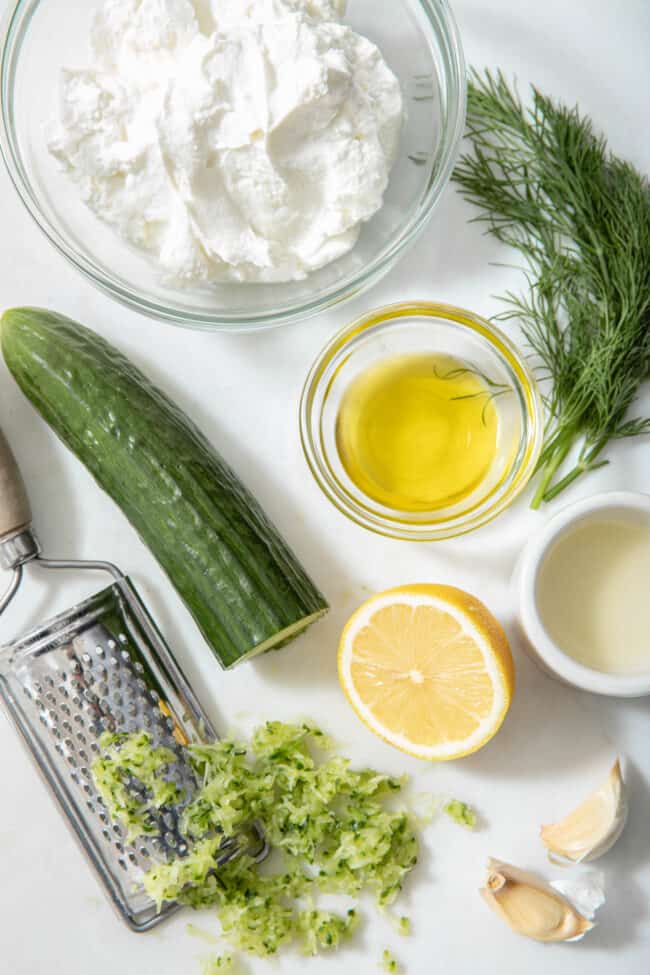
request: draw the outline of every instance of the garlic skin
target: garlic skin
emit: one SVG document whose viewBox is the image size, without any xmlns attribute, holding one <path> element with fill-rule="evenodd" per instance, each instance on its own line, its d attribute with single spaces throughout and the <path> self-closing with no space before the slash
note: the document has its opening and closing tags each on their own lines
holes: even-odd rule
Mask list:
<svg viewBox="0 0 650 975">
<path fill-rule="evenodd" d="M 605 854 L 619 838 L 626 824 L 628 813 L 628 804 L 625 784 L 622 775 L 620 762 L 617 758 L 606 781 L 580 805 L 559 822 L 542 827 L 540 833 L 542 841 L 549 852 L 549 859 L 566 863 L 578 863 L 592 861 Z"/>
<path fill-rule="evenodd" d="M 570 902 L 551 886 L 533 874 L 497 860 L 489 859 L 485 885 L 480 892 L 487 904 L 518 934 L 544 943 L 563 942 L 578 940 L 594 927 L 592 921 L 578 912 Z"/>
</svg>

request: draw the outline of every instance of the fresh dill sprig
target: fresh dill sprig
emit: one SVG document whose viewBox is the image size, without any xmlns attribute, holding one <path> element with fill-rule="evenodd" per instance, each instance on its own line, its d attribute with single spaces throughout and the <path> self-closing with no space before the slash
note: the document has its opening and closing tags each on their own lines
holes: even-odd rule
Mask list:
<svg viewBox="0 0 650 975">
<path fill-rule="evenodd" d="M 485 404 L 482 411 L 482 425 L 487 426 L 487 412 L 489 407 L 495 399 L 507 393 L 512 393 L 513 389 L 510 385 L 494 381 L 481 371 L 475 368 L 463 367 L 454 368 L 444 373 L 440 373 L 435 365 L 432 373 L 440 380 L 452 380 L 469 375 L 477 377 L 485 384 L 486 388 L 473 393 L 464 394 L 450 397 L 451 402 L 470 400 L 485 397 Z"/>
<path fill-rule="evenodd" d="M 541 361 L 542 374 L 550 381 L 546 400 L 550 418 L 538 467 L 540 479 L 532 507 L 553 499 L 583 473 L 608 463 L 601 456 L 609 440 L 650 432 L 650 418 L 630 418 L 628 414 L 642 382 L 650 377 L 650 186 L 646 177 L 610 151 L 603 137 L 595 133 L 591 121 L 577 110 L 552 101 L 533 86 L 530 105 L 526 107 L 501 72 L 473 73 L 469 85 L 467 134 L 472 150 L 461 157 L 454 176 L 463 196 L 482 210 L 477 220 L 485 223 L 491 235 L 522 252 L 529 290 L 521 296 L 510 292 L 503 296 L 510 308 L 498 318 L 518 318 L 526 339 Z M 576 443 L 581 447 L 576 464 L 563 476 L 561 468 Z"/>
</svg>

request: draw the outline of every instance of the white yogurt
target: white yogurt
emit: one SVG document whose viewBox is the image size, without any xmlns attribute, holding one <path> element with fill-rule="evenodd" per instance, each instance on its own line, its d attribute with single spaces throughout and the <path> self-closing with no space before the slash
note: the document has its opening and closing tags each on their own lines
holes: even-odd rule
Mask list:
<svg viewBox="0 0 650 975">
<path fill-rule="evenodd" d="M 108 0 L 94 16 L 91 40 L 91 68 L 62 71 L 60 111 L 50 149 L 77 183 L 84 202 L 127 241 L 155 256 L 168 277 L 187 286 L 222 281 L 274 282 L 296 280 L 344 255 L 357 243 L 361 225 L 380 209 L 398 144 L 403 108 L 399 83 L 374 44 L 340 23 L 346 0 Z"/>
</svg>

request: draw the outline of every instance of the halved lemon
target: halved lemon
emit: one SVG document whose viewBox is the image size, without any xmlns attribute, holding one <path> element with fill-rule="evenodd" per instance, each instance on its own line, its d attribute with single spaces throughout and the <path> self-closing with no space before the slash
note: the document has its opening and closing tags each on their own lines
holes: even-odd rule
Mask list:
<svg viewBox="0 0 650 975">
<path fill-rule="evenodd" d="M 372 597 L 355 612 L 342 632 L 338 658 L 340 683 L 356 713 L 369 729 L 392 745 L 419 758 L 440 761 L 458 758 L 479 750 L 497 733 L 509 709 L 514 689 L 514 666 L 508 640 L 500 624 L 480 601 L 464 591 L 444 585 L 422 584 L 392 589 Z"/>
</svg>

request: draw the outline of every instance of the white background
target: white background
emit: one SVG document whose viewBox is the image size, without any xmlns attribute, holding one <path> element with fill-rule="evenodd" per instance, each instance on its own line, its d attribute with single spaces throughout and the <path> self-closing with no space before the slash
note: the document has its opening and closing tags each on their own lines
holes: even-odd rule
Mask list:
<svg viewBox="0 0 650 975">
<path fill-rule="evenodd" d="M 393 542 L 365 533 L 328 505 L 311 479 L 298 447 L 297 408 L 301 384 L 312 360 L 333 331 L 370 307 L 397 299 L 438 298 L 489 315 L 500 309 L 493 295 L 519 282 L 516 272 L 488 266 L 505 255 L 466 221 L 469 213 L 450 186 L 425 236 L 373 293 L 306 324 L 258 335 L 200 334 L 163 326 L 121 308 L 93 289 L 53 250 L 27 216 L 3 171 L 0 175 L 0 305 L 32 304 L 51 307 L 81 320 L 115 342 L 186 408 L 251 486 L 333 603 L 330 617 L 289 648 L 223 675 L 174 591 L 116 507 L 100 493 L 82 467 L 55 440 L 0 365 L 0 416 L 29 484 L 38 529 L 46 554 L 109 558 L 131 573 L 219 729 L 246 730 L 254 720 L 310 715 L 320 720 L 357 762 L 412 775 L 415 790 L 457 795 L 477 805 L 486 826 L 472 835 L 443 820 L 427 829 L 424 854 L 403 903 L 413 920 L 413 938 L 401 940 L 384 921 L 371 919 L 352 948 L 334 958 L 306 961 L 290 954 L 277 963 L 245 962 L 249 973 L 377 972 L 382 949 L 389 945 L 412 975 L 452 972 L 456 975 L 537 975 L 551 970 L 558 975 L 645 975 L 650 969 L 650 722 L 647 701 L 608 701 L 572 691 L 543 677 L 514 644 L 518 670 L 517 698 L 502 732 L 483 752 L 454 764 L 428 766 L 407 758 L 372 737 L 354 717 L 337 685 L 335 666 L 337 640 L 343 622 L 368 592 L 411 581 L 442 581 L 476 592 L 508 626 L 514 611 L 508 579 L 527 535 L 552 512 L 530 513 L 526 498 L 492 525 L 465 539 L 429 545 Z M 0 718 L 0 972 L 15 975 L 57 971 L 72 975 L 196 975 L 208 947 L 187 933 L 185 912 L 150 935 L 132 935 L 113 913 L 7 722 Z M 645 0 L 458 0 L 455 6 L 470 64 L 498 66 L 566 100 L 578 102 L 607 134 L 612 146 L 649 172 L 650 6 Z M 617 751 L 626 756 L 631 798 L 631 822 L 615 850 L 602 861 L 609 896 L 597 929 L 580 944 L 545 947 L 514 936 L 486 907 L 477 893 L 488 854 L 547 871 L 537 834 L 539 826 L 566 812 L 601 779 Z M 607 488 L 649 489 L 650 459 L 648 439 L 610 448 L 612 465 L 566 492 L 566 501 Z M 79 589 L 61 584 L 54 595 L 35 580 L 35 571 L 0 629 L 2 641 L 78 597 Z M 208 915 L 192 919 L 214 933 L 218 924 Z"/>
</svg>

